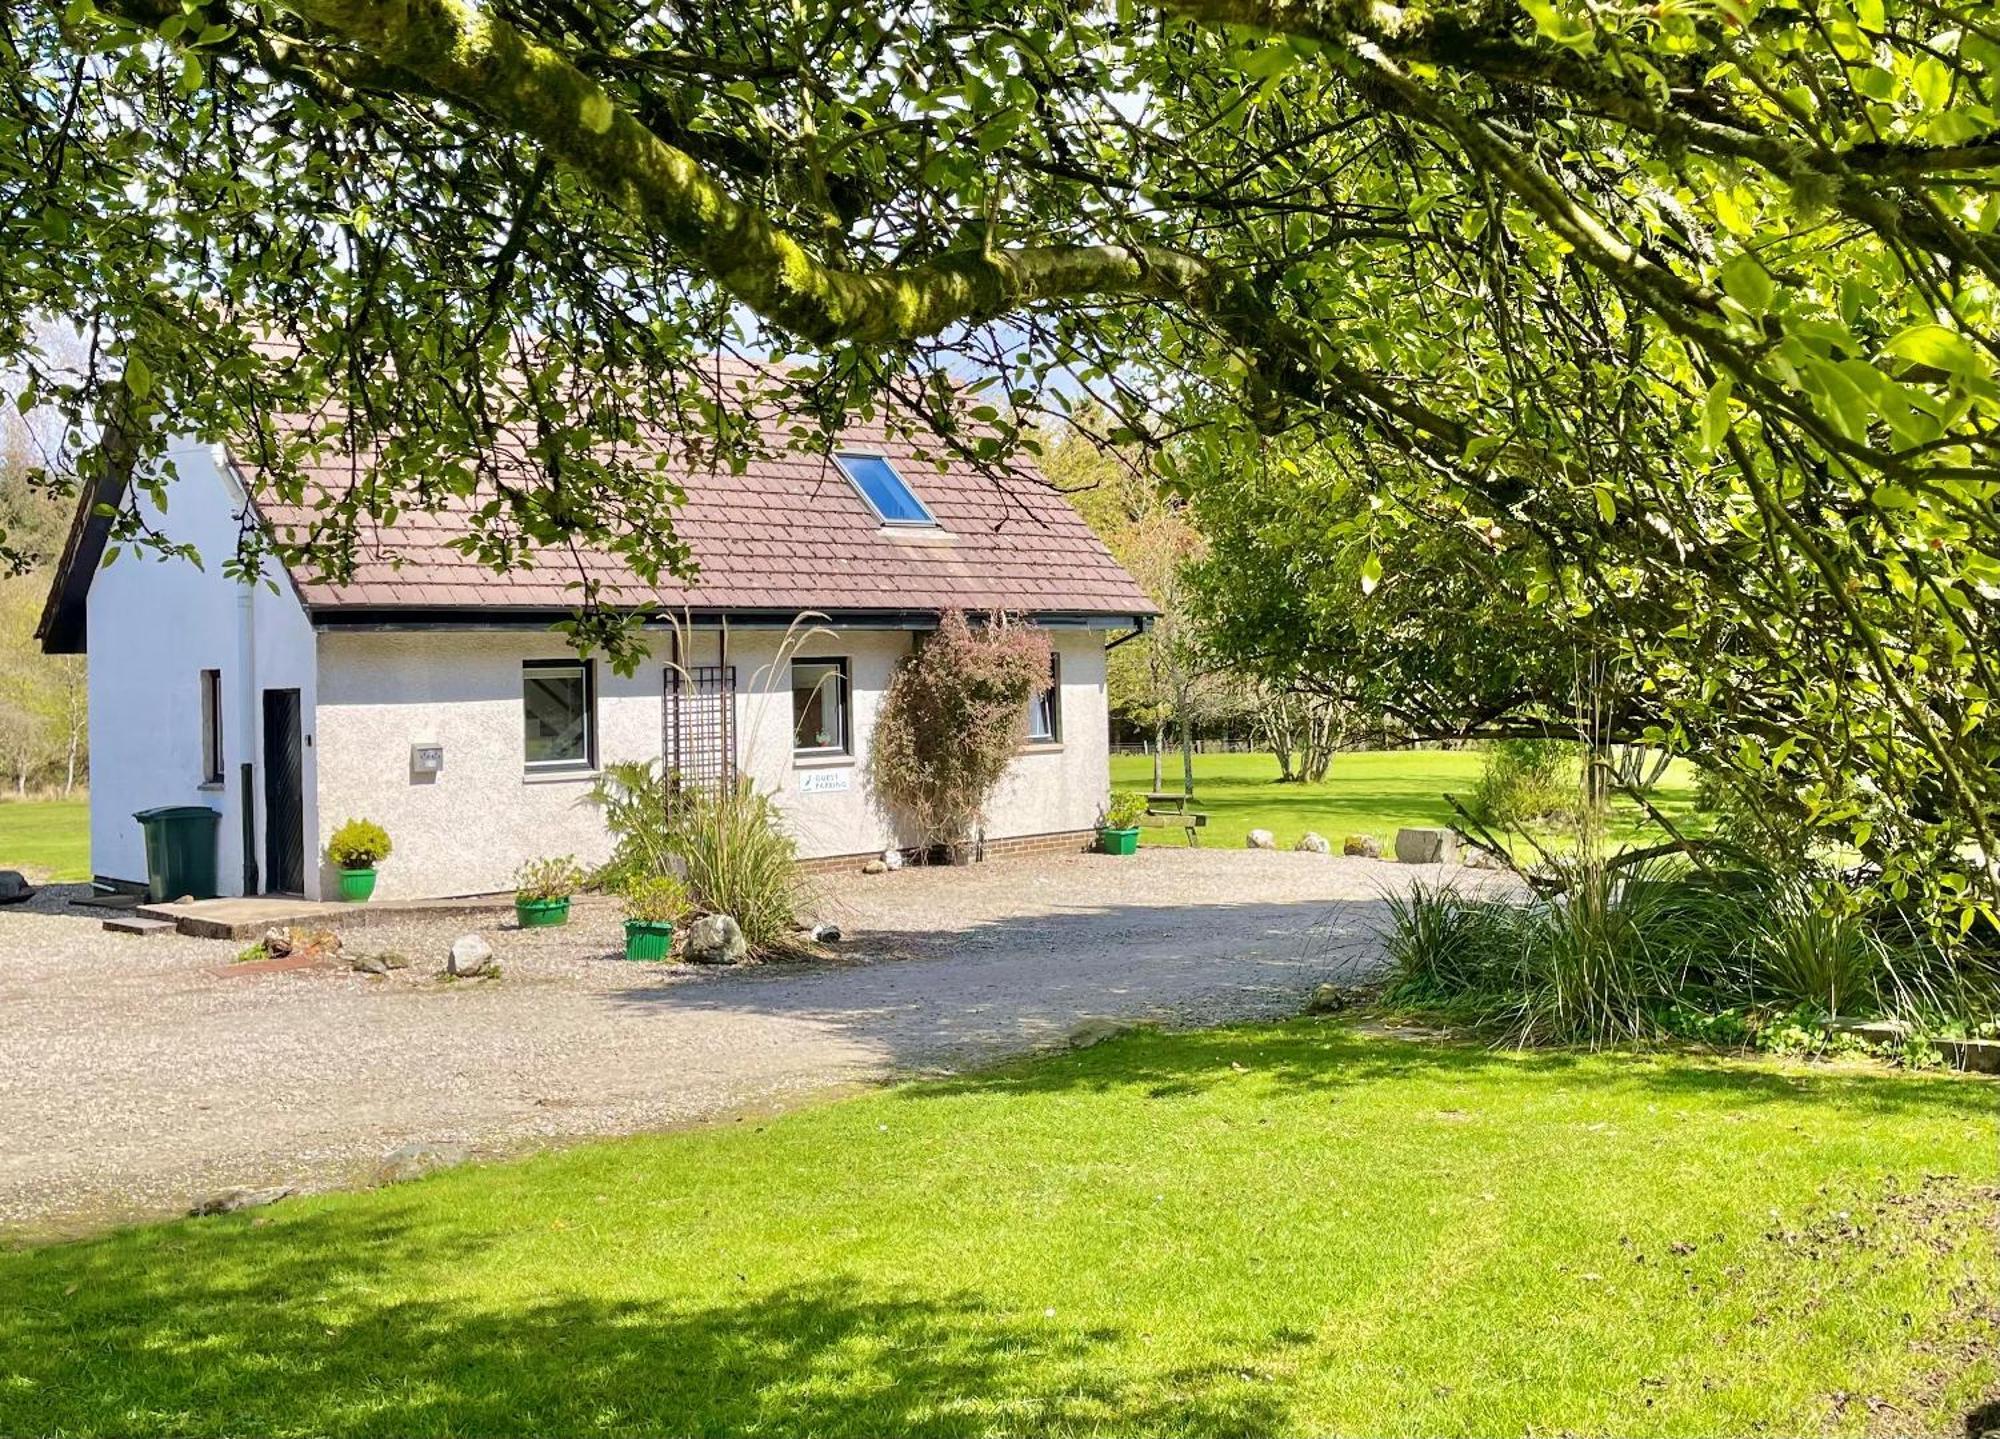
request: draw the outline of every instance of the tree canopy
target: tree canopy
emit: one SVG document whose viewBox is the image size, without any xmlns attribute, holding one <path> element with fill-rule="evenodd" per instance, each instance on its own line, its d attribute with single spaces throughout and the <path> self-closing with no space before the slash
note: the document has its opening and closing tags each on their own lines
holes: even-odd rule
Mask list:
<svg viewBox="0 0 2000 1439">
<path fill-rule="evenodd" d="M 888 392 L 926 411 L 942 443 L 993 459 L 1026 434 L 1058 368 L 1116 411 L 1126 432 L 1213 474 L 1273 463 L 1279 445 L 1332 445 L 1379 501 L 1323 531 L 1368 545 L 1363 579 L 1396 565 L 1376 518 L 1389 510 L 1478 537 L 1526 575 L 1520 599 L 1615 635 L 1665 737 L 1785 778 L 1808 813 L 1861 839 L 1894 828 L 1901 883 L 1967 843 L 1999 854 L 1988 641 L 2000 579 L 1994 500 L 2000 259 L 2000 25 L 1972 0 L 1435 0 L 1207 0 L 774 6 L 569 0 L 75 0 L 8 7 L 0 49 L 0 352 L 29 375 L 28 395 L 143 450 L 167 430 L 248 437 L 279 487 L 304 448 L 350 449 L 356 474 L 305 548 L 337 572 L 357 512 L 390 513 L 484 483 L 492 497 L 475 547 L 495 565 L 577 538 L 671 567 L 673 488 L 634 444 L 641 422 L 669 416 L 724 463 L 752 442 L 700 362 L 732 342 L 816 356 L 794 399 L 822 419 Z M 89 360 L 73 371 L 41 363 L 30 327 L 52 315 L 83 328 Z M 969 400 L 943 374 L 983 377 Z"/>
</svg>

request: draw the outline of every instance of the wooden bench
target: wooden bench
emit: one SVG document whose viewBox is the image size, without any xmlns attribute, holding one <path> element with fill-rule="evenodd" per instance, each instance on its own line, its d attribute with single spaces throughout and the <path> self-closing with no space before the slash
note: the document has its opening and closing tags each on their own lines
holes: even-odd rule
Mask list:
<svg viewBox="0 0 2000 1439">
<path fill-rule="evenodd" d="M 1177 792 L 1148 792 L 1147 797 L 1147 816 L 1180 824 L 1185 829 L 1190 847 L 1199 847 L 1199 830 L 1207 825 L 1210 816 L 1190 808 L 1196 799 L 1191 793 Z"/>
</svg>

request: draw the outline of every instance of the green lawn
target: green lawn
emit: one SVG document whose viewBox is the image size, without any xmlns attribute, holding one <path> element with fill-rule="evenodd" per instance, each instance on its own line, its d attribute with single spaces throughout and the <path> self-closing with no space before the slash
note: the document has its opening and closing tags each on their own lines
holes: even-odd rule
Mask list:
<svg viewBox="0 0 2000 1439">
<path fill-rule="evenodd" d="M 1337 755 L 1324 782 L 1316 785 L 1280 784 L 1276 759 L 1267 753 L 1196 755 L 1196 807 L 1211 815 L 1200 842 L 1241 848 L 1251 828 L 1270 829 L 1281 848 L 1288 848 L 1306 831 L 1318 832 L 1338 849 L 1346 835 L 1373 834 L 1388 847 L 1398 827 L 1450 825 L 1455 816 L 1443 797 L 1448 792 L 1466 801 L 1478 781 L 1485 757 L 1477 751 L 1401 750 Z M 1653 802 L 1678 825 L 1687 823 L 1692 809 L 1694 773 L 1678 760 L 1652 794 Z M 1113 789 L 1146 791 L 1152 789 L 1152 760 L 1144 755 L 1116 755 L 1110 760 Z M 1611 828 L 1612 839 L 1659 838 L 1630 800 L 1614 800 Z M 1186 829 L 1171 824 L 1142 830 L 1142 844 L 1185 845 Z M 1170 752 L 1163 767 L 1164 789 L 1179 790 L 1181 782 L 1180 757 Z"/>
<path fill-rule="evenodd" d="M 85 881 L 91 878 L 89 846 L 89 816 L 87 795 L 61 799 L 39 800 L 0 800 L 0 868 L 16 869 L 42 881 Z"/>
<path fill-rule="evenodd" d="M 1282 1433 L 1650 1434 L 1948 1432 L 2000 1375 L 1989 1295 L 1997 1281 L 1992 1085 L 1963 1079 L 1614 1054 L 1516 1054 L 1368 1037 L 1334 1020 L 1128 1039 L 1071 1055 L 698 1131 L 582 1147 L 394 1187 L 0 1256 L 0 1433 L 1268 1434 Z"/>
</svg>

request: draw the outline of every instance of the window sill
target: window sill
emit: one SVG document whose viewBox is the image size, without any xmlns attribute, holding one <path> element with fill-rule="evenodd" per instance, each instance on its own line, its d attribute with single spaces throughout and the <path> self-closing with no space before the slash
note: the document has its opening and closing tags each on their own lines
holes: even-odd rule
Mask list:
<svg viewBox="0 0 2000 1439">
<path fill-rule="evenodd" d="M 851 766 L 857 762 L 853 755 L 843 752 L 795 752 L 792 763 L 794 769 L 819 769 Z"/>
<path fill-rule="evenodd" d="M 903 525 L 881 524 L 876 532 L 879 539 L 920 544 L 951 546 L 959 542 L 955 534 L 937 527 L 917 524 Z"/>
<path fill-rule="evenodd" d="M 595 768 L 538 771 L 530 771 L 523 774 L 523 782 L 527 784 L 539 784 L 584 781 L 594 781 L 601 777 L 601 771 Z"/>
<path fill-rule="evenodd" d="M 201 781 L 197 786 L 197 790 L 203 792 L 222 792 L 226 787 L 226 783 L 223 779 L 218 778 Z"/>
<path fill-rule="evenodd" d="M 1064 748 L 1063 741 L 1057 740 L 1032 740 L 1024 743 L 1016 753 L 1025 755 L 1061 753 Z"/>
</svg>

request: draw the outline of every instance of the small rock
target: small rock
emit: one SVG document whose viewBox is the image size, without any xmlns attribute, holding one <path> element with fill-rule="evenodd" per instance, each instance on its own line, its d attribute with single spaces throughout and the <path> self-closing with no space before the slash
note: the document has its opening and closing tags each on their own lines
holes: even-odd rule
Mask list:
<svg viewBox="0 0 2000 1439">
<path fill-rule="evenodd" d="M 1325 855 L 1331 852 L 1330 842 L 1315 832 L 1306 832 L 1296 843 L 1294 847 L 1295 852 L 1309 853 Z"/>
<path fill-rule="evenodd" d="M 747 944 L 736 921 L 728 915 L 704 915 L 689 925 L 683 956 L 690 963 L 727 965 L 739 962 L 747 953 Z"/>
<path fill-rule="evenodd" d="M 838 925 L 830 922 L 821 922 L 812 926 L 810 937 L 814 943 L 830 944 L 839 942 L 842 938 L 842 931 Z"/>
<path fill-rule="evenodd" d="M 289 931 L 273 927 L 266 930 L 261 941 L 266 958 L 281 958 L 289 956 L 293 949 L 293 940 Z"/>
<path fill-rule="evenodd" d="M 386 950 L 375 957 L 390 970 L 407 969 L 410 964 L 408 957 L 399 951 L 393 950 Z"/>
<path fill-rule="evenodd" d="M 1070 1049 L 1084 1049 L 1131 1032 L 1136 1028 L 1127 1022 L 1105 1017 L 1091 1017 L 1083 1020 L 1071 1028 L 1064 1039 Z"/>
<path fill-rule="evenodd" d="M 889 869 L 887 864 L 882 858 L 876 858 L 868 861 L 862 868 L 862 872 L 867 875 L 876 875 L 884 873 Z"/>
<path fill-rule="evenodd" d="M 196 903 L 195 897 L 190 894 L 183 894 L 176 899 L 173 903 L 180 905 L 186 905 Z"/>
<path fill-rule="evenodd" d="M 1461 859 L 1465 867 L 1470 869 L 1498 871 L 1507 869 L 1508 865 L 1501 857 L 1483 849 L 1467 846 Z"/>
<path fill-rule="evenodd" d="M 905 861 L 902 851 L 895 849 L 885 850 L 882 856 L 882 862 L 887 870 L 897 870 L 904 867 Z"/>
<path fill-rule="evenodd" d="M 416 1179 L 437 1170 L 461 1164 L 469 1157 L 465 1146 L 412 1142 L 398 1147 L 384 1154 L 376 1168 L 377 1183 L 390 1184 Z"/>
<path fill-rule="evenodd" d="M 1382 843 L 1373 835 L 1348 835 L 1343 842 L 1343 852 L 1346 856 L 1379 859 L 1382 854 Z"/>
<path fill-rule="evenodd" d="M 462 935 L 451 944 L 446 972 L 459 977 L 468 977 L 484 973 L 492 963 L 493 951 L 489 943 L 477 934 Z"/>
<path fill-rule="evenodd" d="M 14 870 L 0 870 L 0 904 L 11 904 L 24 902 L 33 897 L 36 892 L 35 888 L 28 884 L 23 874 Z"/>
<path fill-rule="evenodd" d="M 1258 828 L 1250 830 L 1246 838 L 1246 847 L 1253 849 L 1268 850 L 1275 850 L 1276 846 L 1275 837 L 1270 830 Z"/>
<path fill-rule="evenodd" d="M 1404 864 L 1447 864 L 1455 862 L 1457 857 L 1457 839 L 1454 832 L 1446 828 L 1412 827 L 1398 830 L 1395 841 L 1396 858 Z"/>
<path fill-rule="evenodd" d="M 377 976 L 389 974 L 389 967 L 379 955 L 360 955 L 351 960 L 350 967 L 353 971 Z"/>
<path fill-rule="evenodd" d="M 1345 1011 L 1354 1001 L 1355 997 L 1353 993 L 1339 985 L 1331 983 L 1322 983 L 1315 987 L 1305 1007 L 1306 1014 L 1329 1014 Z"/>
<path fill-rule="evenodd" d="M 295 1191 L 289 1187 L 260 1188 L 231 1188 L 200 1202 L 188 1210 L 189 1217 L 201 1217 L 231 1213 L 270 1204 L 289 1196 Z"/>
</svg>

